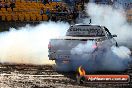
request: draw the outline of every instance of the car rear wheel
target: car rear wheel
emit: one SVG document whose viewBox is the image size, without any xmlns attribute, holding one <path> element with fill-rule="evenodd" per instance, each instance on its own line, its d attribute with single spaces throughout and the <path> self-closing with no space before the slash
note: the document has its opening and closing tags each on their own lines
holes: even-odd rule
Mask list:
<svg viewBox="0 0 132 88">
<path fill-rule="evenodd" d="M 77 83 L 80 84 L 85 84 L 86 82 L 86 78 L 83 76 L 78 76 L 77 79 Z"/>
</svg>

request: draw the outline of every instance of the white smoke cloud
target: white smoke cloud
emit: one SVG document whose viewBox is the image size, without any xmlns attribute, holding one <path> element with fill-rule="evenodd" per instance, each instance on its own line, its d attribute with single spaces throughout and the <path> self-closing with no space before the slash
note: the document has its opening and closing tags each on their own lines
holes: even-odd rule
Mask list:
<svg viewBox="0 0 132 88">
<path fill-rule="evenodd" d="M 9 32 L 6 32 L 0 33 L 0 62 L 5 63 L 15 63 L 34 64 L 42 64 L 49 63 L 48 56 L 48 47 L 49 39 L 54 38 L 60 36 L 64 36 L 66 32 L 69 27 L 69 24 L 61 22 L 56 22 L 58 23 L 52 22 L 45 22 L 35 26 L 31 26 L 27 25 L 26 27 L 19 28 L 19 30 L 17 30 L 13 28 L 11 28 Z M 94 40 L 93 42 L 88 41 L 86 44 L 80 44 L 71 50 L 72 65 L 74 69 L 79 67 L 79 65 L 85 65 L 88 70 L 95 70 L 93 71 L 100 70 L 123 70 L 127 68 L 128 63 L 130 59 L 130 50 L 127 48 L 122 46 L 117 48 L 118 47 L 109 47 L 107 51 L 103 54 L 106 56 L 102 56 L 102 52 L 104 52 L 102 50 L 106 50 L 104 49 L 102 47 L 100 52 L 96 52 L 95 55 L 99 55 L 97 56 L 96 60 L 91 57 L 95 54 L 87 55 L 87 53 L 92 52 L 95 50 L 92 46 L 94 44 Z M 120 44 L 125 44 L 129 46 L 131 46 L 131 42 L 132 38 L 131 36 L 132 32 L 129 30 L 131 30 L 131 26 L 127 23 L 124 12 L 125 11 L 121 10 L 113 9 L 112 7 L 108 6 L 92 4 L 88 4 L 87 7 L 87 11 L 90 16 L 92 19 L 92 23 L 94 24 L 106 26 L 110 31 L 113 34 L 117 34 L 117 39 Z M 90 20 L 85 19 L 84 23 L 88 24 Z M 63 45 L 63 42 L 60 43 Z M 54 43 L 57 44 L 61 44 L 59 43 Z M 104 45 L 104 47 L 106 46 L 108 45 Z"/>
<path fill-rule="evenodd" d="M 71 54 L 77 54 L 82 55 L 86 53 L 92 53 L 94 50 L 94 48 L 93 48 L 95 44 L 95 41 L 89 41 L 91 42 L 88 41 L 84 44 L 81 43 L 76 46 L 76 47 L 71 50 Z"/>
<path fill-rule="evenodd" d="M 88 40 L 86 44 L 79 44 L 71 50 L 72 58 L 72 60 L 73 64 L 72 62 L 73 67 L 72 69 L 76 70 L 77 68 L 75 67 L 79 67 L 81 64 L 85 70 L 90 71 L 122 71 L 127 69 L 128 67 L 128 65 L 131 60 L 130 54 L 131 54 L 130 50 L 126 47 L 122 46 L 118 47 L 114 46 L 111 47 L 111 45 L 109 41 L 104 41 L 104 42 L 100 47 L 99 45 L 96 49 L 93 47 L 92 46 L 96 44 L 92 42 L 94 41 L 92 41 Z M 91 51 L 92 49 L 92 53 Z"/>
<path fill-rule="evenodd" d="M 121 46 L 119 47 L 113 47 L 111 48 L 112 52 L 120 58 L 122 59 L 126 58 L 130 58 L 131 52 L 127 47 Z"/>
<path fill-rule="evenodd" d="M 106 5 L 99 5 L 92 3 L 88 4 L 86 6 L 86 11 L 92 20 L 92 24 L 103 25 L 101 26 L 106 26 L 112 34 L 117 34 L 117 39 L 116 37 L 117 42 L 121 45 L 127 45 L 127 47 L 132 48 L 132 35 L 131 37 L 132 31 L 131 31 L 132 26 L 127 23 L 126 16 L 126 14 L 124 10 L 122 9 L 116 9 L 110 6 Z M 89 19 L 85 19 L 84 23 L 88 24 L 89 23 Z"/>
<path fill-rule="evenodd" d="M 130 53 L 131 55 L 131 52 L 127 47 L 123 46 L 119 46 L 119 47 L 112 46 L 110 42 L 106 41 L 100 46 L 99 45 L 98 50 L 93 53 L 90 54 L 88 53 L 90 50 L 94 49 L 88 44 L 92 44 L 92 41 L 87 41 L 87 43 L 85 44 L 79 44 L 74 48 L 71 51 L 72 57 L 76 59 L 73 59 L 73 67 L 78 67 L 81 65 L 88 71 L 120 71 L 124 70 L 128 68 L 128 64 L 131 60 Z M 106 26 L 112 34 L 117 34 L 118 37 L 116 39 L 119 44 L 120 45 L 125 45 L 129 47 L 130 48 L 132 48 L 132 40 L 131 33 L 132 35 L 131 28 L 132 28 L 127 22 L 125 13 L 123 9 L 117 9 L 110 7 L 112 6 L 104 5 L 98 5 L 93 3 L 89 3 L 91 4 L 86 5 L 86 11 L 92 20 L 92 24 Z M 89 24 L 89 18 L 87 19 L 85 19 L 84 22 L 85 24 Z M 84 52 L 87 51 L 88 51 L 88 52 Z"/>
<path fill-rule="evenodd" d="M 4 32 L 0 33 L 0 62 L 3 63 L 16 63 L 33 64 L 48 64 L 53 63 L 48 60 L 48 44 L 50 39 L 53 38 L 60 36 L 64 36 L 66 32 L 66 31 L 69 27 L 69 24 L 61 22 L 56 22 L 58 23 L 52 22 L 44 22 L 36 26 L 32 26 L 28 25 L 25 27 L 18 28 L 18 30 L 12 28 L 11 27 L 9 32 Z"/>
</svg>

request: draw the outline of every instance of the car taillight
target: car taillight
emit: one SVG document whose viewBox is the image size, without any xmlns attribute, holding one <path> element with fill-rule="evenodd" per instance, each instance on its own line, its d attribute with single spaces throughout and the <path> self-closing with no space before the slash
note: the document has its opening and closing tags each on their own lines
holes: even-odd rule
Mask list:
<svg viewBox="0 0 132 88">
<path fill-rule="evenodd" d="M 97 43 L 96 43 L 92 46 L 95 50 L 97 47 Z"/>
</svg>

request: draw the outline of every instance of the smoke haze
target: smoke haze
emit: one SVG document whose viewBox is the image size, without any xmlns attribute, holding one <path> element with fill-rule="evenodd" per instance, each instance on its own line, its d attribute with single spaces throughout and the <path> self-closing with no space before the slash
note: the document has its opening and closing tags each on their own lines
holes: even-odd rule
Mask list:
<svg viewBox="0 0 132 88">
<path fill-rule="evenodd" d="M 92 3 L 86 5 L 86 11 L 92 20 L 92 24 L 99 25 L 101 25 L 107 27 L 112 34 L 116 34 L 117 36 L 117 38 L 116 39 L 119 45 L 126 45 L 117 47 L 108 44 L 112 44 L 107 41 L 104 42 L 98 50 L 99 51 L 89 54 L 88 54 L 91 50 L 94 51 L 92 47 L 91 46 L 93 43 L 93 41 L 87 41 L 87 43 L 85 44 L 79 44 L 74 48 L 71 51 L 71 55 L 72 53 L 74 59 L 73 58 L 73 67 L 77 67 L 81 65 L 87 70 L 90 71 L 98 71 L 102 70 L 119 71 L 124 70 L 128 68 L 128 64 L 131 60 L 130 53 L 131 55 L 131 52 L 127 47 L 131 48 L 132 48 L 132 35 L 131 37 L 132 32 L 131 30 L 132 26 L 131 25 L 127 23 L 126 16 L 126 15 L 123 9 L 122 8 L 118 9 L 116 9 L 110 6 L 106 5 L 99 5 Z M 82 23 L 89 24 L 89 17 L 88 19 L 84 19 L 84 22 Z M 86 52 L 84 51 L 87 51 L 87 54 Z M 75 60 L 76 60 L 76 62 L 74 61 Z M 81 61 L 80 59 L 81 57 Z"/>
<path fill-rule="evenodd" d="M 121 8 L 120 9 L 116 9 L 110 6 L 106 5 L 99 5 L 92 3 L 88 4 L 86 6 L 86 11 L 89 15 L 92 20 L 92 24 L 102 25 L 103 26 L 107 27 L 112 34 L 116 34 L 117 36 L 116 41 L 117 39 L 117 42 L 121 45 L 126 45 L 128 47 L 132 48 L 132 35 L 131 37 L 132 31 L 132 26 L 128 24 L 127 20 L 126 19 L 126 15 L 125 11 Z M 85 19 L 84 22 L 84 23 L 88 24 L 89 23 L 89 19 Z"/>
<path fill-rule="evenodd" d="M 4 32 L 0 33 L 0 62 L 5 63 L 13 63 L 30 64 L 51 64 L 53 63 L 48 60 L 48 47 L 49 39 L 54 38 L 58 36 L 62 36 L 65 35 L 66 31 L 69 27 L 70 26 L 66 23 L 60 22 L 54 23 L 56 22 L 44 22 L 40 24 L 36 26 L 34 26 L 26 25 L 26 27 L 22 27 L 17 30 L 11 27 L 9 32 Z"/>
<path fill-rule="evenodd" d="M 0 33 L 0 62 L 5 63 L 12 63 L 37 64 L 48 64 L 50 63 L 48 59 L 48 44 L 50 39 L 53 38 L 60 36 L 64 36 L 66 32 L 69 27 L 69 23 L 57 22 L 58 23 L 52 22 L 44 22 L 36 26 L 32 26 L 28 25 L 25 27 L 18 28 L 18 30 L 12 28 L 11 27 L 9 32 L 4 32 Z M 122 70 L 126 69 L 131 58 L 130 57 L 130 50 L 126 47 L 122 46 L 118 47 L 113 46 L 107 48 L 108 45 L 103 45 L 103 48 L 101 47 L 99 52 L 95 52 L 95 55 L 98 55 L 98 57 L 93 59 L 91 55 L 87 54 L 88 53 L 93 53 L 95 49 L 92 47 L 95 42 L 93 41 L 89 41 L 85 44 L 81 44 L 81 43 L 71 49 L 72 58 L 73 64 L 72 62 L 72 66 L 75 70 L 75 68 L 79 67 L 79 65 L 85 65 L 85 69 L 90 70 L 96 71 L 97 70 Z M 110 31 L 113 34 L 117 34 L 118 37 L 116 39 L 120 45 L 127 45 L 129 48 L 132 44 L 132 40 L 131 33 L 132 35 L 131 29 L 132 27 L 127 23 L 124 12 L 122 9 L 113 9 L 113 8 L 109 6 L 92 4 L 87 4 L 89 5 L 86 5 L 87 10 L 86 10 L 92 20 L 92 24 L 102 25 L 107 27 Z M 88 24 L 90 20 L 86 19 L 85 19 L 84 23 Z M 107 51 L 102 51 L 105 50 Z M 101 53 L 103 52 L 104 54 Z"/>
<path fill-rule="evenodd" d="M 122 46 L 118 47 L 114 46 L 111 47 L 111 43 L 110 42 L 106 40 L 102 45 L 95 49 L 93 46 L 95 45 L 94 41 L 92 41 L 88 40 L 86 44 L 78 44 L 75 48 L 74 47 L 71 51 L 73 63 L 72 66 L 73 64 L 73 68 L 74 70 L 78 69 L 74 67 L 79 67 L 81 64 L 86 71 L 122 71 L 128 68 L 128 65 L 131 60 L 130 54 L 131 54 L 130 50 L 126 47 Z"/>
</svg>

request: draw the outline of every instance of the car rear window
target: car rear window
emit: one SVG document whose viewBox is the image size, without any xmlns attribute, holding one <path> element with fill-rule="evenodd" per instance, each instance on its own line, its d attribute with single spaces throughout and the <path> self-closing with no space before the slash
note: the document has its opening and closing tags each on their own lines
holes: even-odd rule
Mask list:
<svg viewBox="0 0 132 88">
<path fill-rule="evenodd" d="M 100 26 L 71 26 L 67 32 L 67 36 L 81 37 L 101 37 L 105 36 L 105 34 L 103 30 Z"/>
</svg>

